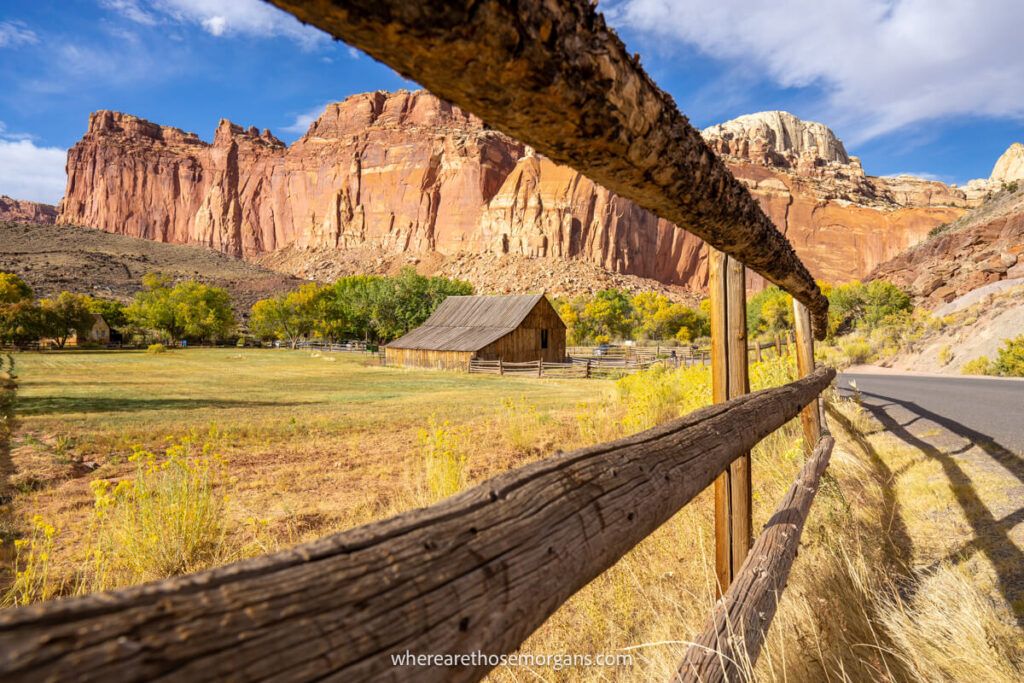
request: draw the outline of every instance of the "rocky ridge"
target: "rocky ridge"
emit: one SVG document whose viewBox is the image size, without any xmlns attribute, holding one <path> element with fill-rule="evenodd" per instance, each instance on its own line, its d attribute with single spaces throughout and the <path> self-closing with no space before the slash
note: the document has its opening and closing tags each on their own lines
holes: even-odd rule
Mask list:
<svg viewBox="0 0 1024 683">
<path fill-rule="evenodd" d="M 287 147 L 270 133 L 221 121 L 211 144 L 193 134 L 114 112 L 95 112 L 83 139 L 68 152 L 68 188 L 57 220 L 165 242 L 200 244 L 250 260 L 288 247 L 292 272 L 302 272 L 301 251 L 318 260 L 325 251 L 364 250 L 426 259 L 437 253 L 453 264 L 463 255 L 487 255 L 586 263 L 612 273 L 640 277 L 697 290 L 707 283 L 705 248 L 700 240 L 569 169 L 540 156 L 468 114 L 424 92 L 365 93 L 331 105 L 298 141 Z M 870 178 L 825 125 L 803 121 L 783 112 L 765 112 L 707 129 L 705 136 L 789 238 L 816 277 L 834 282 L 856 278 L 924 237 L 935 226 L 958 218 L 969 204 L 963 192 L 939 183 L 911 178 Z"/>
<path fill-rule="evenodd" d="M 1005 192 L 941 230 L 936 235 L 881 264 L 869 274 L 869 279 L 885 279 L 907 289 L 919 303 L 931 308 L 940 306 L 981 287 L 1002 281 L 1024 278 L 1024 188 L 1013 192 Z"/>
<path fill-rule="evenodd" d="M 5 195 L 0 195 L 0 221 L 14 221 L 29 222 L 41 224 L 53 224 L 57 217 L 57 207 L 47 204 L 15 199 Z"/>
</svg>

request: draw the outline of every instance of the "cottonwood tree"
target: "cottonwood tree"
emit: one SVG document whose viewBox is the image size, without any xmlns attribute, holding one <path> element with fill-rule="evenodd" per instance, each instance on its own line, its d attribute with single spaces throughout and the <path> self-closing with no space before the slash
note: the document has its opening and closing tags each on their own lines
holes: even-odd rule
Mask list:
<svg viewBox="0 0 1024 683">
<path fill-rule="evenodd" d="M 299 340 L 309 336 L 313 331 L 321 314 L 321 304 L 324 289 L 314 283 L 309 283 L 292 292 L 256 302 L 252 307 L 249 323 L 250 332 L 261 339 L 278 339 L 287 341 L 293 349 Z"/>
<path fill-rule="evenodd" d="M 173 285 L 167 277 L 157 274 L 148 274 L 143 279 L 143 290 L 137 293 L 133 301 L 126 309 L 128 320 L 141 328 L 161 333 L 173 343 L 185 339 L 209 340 L 214 341 L 225 338 L 235 330 L 236 326 L 229 293 L 224 289 L 193 281 L 186 281 Z"/>
<path fill-rule="evenodd" d="M 63 291 L 56 297 L 52 299 L 44 299 L 39 302 L 42 331 L 45 335 L 53 338 L 59 348 L 64 348 L 71 335 L 77 335 L 79 339 L 83 339 L 95 323 L 95 316 L 90 309 L 90 296 Z"/>
<path fill-rule="evenodd" d="M 11 273 L 0 272 L 0 343 L 19 346 L 39 339 L 41 330 L 39 308 L 35 302 L 32 290 L 20 277 Z"/>
</svg>

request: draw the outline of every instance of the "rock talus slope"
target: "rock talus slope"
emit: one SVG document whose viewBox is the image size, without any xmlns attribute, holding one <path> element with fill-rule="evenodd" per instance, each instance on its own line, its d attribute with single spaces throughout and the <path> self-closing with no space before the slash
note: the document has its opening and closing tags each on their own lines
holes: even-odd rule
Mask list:
<svg viewBox="0 0 1024 683">
<path fill-rule="evenodd" d="M 365 93 L 331 105 L 298 141 L 287 147 L 267 130 L 246 129 L 222 120 L 211 144 L 178 129 L 159 126 L 126 114 L 104 111 L 92 114 L 85 137 L 68 152 L 68 186 L 57 221 L 166 242 L 202 244 L 234 256 L 254 258 L 288 247 L 292 264 L 296 251 L 352 250 L 419 255 L 487 254 L 584 261 L 609 271 L 697 289 L 707 283 L 706 250 L 700 240 L 567 168 L 541 157 L 467 113 L 425 92 Z M 912 178 L 871 178 L 828 128 L 779 111 L 747 116 L 704 131 L 705 138 L 756 196 L 817 278 L 839 282 L 863 276 L 874 266 L 920 240 L 934 226 L 960 216 L 968 202 L 963 192 L 938 183 Z"/>
</svg>

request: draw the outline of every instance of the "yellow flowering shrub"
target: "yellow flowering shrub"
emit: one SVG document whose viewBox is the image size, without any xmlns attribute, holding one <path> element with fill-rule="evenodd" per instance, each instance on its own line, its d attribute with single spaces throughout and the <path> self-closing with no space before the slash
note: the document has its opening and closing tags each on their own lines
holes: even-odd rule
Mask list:
<svg viewBox="0 0 1024 683">
<path fill-rule="evenodd" d="M 135 475 L 115 483 L 99 479 L 91 484 L 94 496 L 93 523 L 94 542 L 90 550 L 92 573 L 90 590 L 101 590 L 125 584 L 158 579 L 199 570 L 224 561 L 225 509 L 226 499 L 217 489 L 223 478 L 223 461 L 215 452 L 212 438 L 200 444 L 194 435 L 173 442 L 161 456 L 137 446 L 129 459 L 136 465 Z"/>
<path fill-rule="evenodd" d="M 50 562 L 53 550 L 54 539 L 57 533 L 56 528 L 44 520 L 42 516 L 34 515 L 32 522 L 32 532 L 28 538 L 14 540 L 15 558 L 14 579 L 3 600 L 4 606 L 18 606 L 49 599 L 59 594 L 63 586 L 51 578 L 50 571 Z"/>
</svg>

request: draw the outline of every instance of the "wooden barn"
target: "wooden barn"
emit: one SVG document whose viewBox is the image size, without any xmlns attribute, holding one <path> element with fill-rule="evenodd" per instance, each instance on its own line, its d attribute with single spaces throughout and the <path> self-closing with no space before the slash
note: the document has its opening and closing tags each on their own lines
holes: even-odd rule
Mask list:
<svg viewBox="0 0 1024 683">
<path fill-rule="evenodd" d="M 544 294 L 503 296 L 451 296 L 444 300 L 423 325 L 387 345 L 385 351 L 387 364 L 442 369 L 468 369 L 470 359 L 521 362 L 543 360 L 549 362 L 563 362 L 566 351 L 566 326 Z"/>
</svg>

